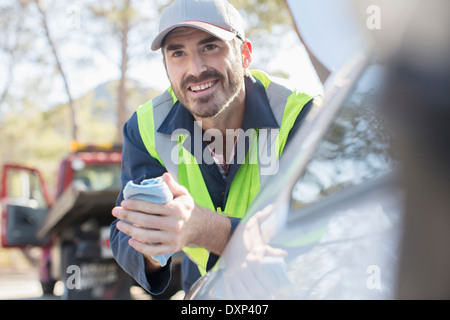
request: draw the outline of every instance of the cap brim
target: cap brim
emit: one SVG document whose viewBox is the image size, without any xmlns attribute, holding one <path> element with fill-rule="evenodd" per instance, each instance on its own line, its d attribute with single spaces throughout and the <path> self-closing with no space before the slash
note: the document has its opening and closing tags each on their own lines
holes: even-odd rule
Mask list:
<svg viewBox="0 0 450 320">
<path fill-rule="evenodd" d="M 153 51 L 159 50 L 165 37 L 172 31 L 177 28 L 182 27 L 193 27 L 204 31 L 211 34 L 224 41 L 229 41 L 236 37 L 235 33 L 216 26 L 211 24 L 200 21 L 185 21 L 185 22 L 177 24 L 163 30 L 154 40 L 151 47 Z"/>
</svg>

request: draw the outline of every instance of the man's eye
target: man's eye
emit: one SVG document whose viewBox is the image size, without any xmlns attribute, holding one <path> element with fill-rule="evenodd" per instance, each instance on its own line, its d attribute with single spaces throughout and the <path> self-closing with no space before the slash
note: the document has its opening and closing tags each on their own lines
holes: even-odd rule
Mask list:
<svg viewBox="0 0 450 320">
<path fill-rule="evenodd" d="M 172 57 L 181 57 L 183 55 L 183 51 L 174 51 L 172 55 Z"/>
<path fill-rule="evenodd" d="M 213 44 L 207 44 L 206 46 L 205 44 L 204 50 L 207 51 L 213 50 L 213 49 L 217 48 L 217 46 Z"/>
</svg>

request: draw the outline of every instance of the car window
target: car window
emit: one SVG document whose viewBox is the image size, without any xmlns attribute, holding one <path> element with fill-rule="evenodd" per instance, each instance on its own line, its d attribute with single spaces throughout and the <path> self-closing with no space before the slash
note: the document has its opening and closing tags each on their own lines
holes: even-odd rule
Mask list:
<svg viewBox="0 0 450 320">
<path fill-rule="evenodd" d="M 34 171 L 19 169 L 9 169 L 7 175 L 6 186 L 8 186 L 6 195 L 8 199 L 9 204 L 30 207 L 34 209 L 43 209 L 47 208 L 47 203 L 43 192 L 38 174 Z"/>
<path fill-rule="evenodd" d="M 342 189 L 377 177 L 389 171 L 393 167 L 392 137 L 387 129 L 386 124 L 377 107 L 377 100 L 381 86 L 381 81 L 384 69 L 378 65 L 372 65 L 361 76 L 319 145 L 316 151 L 292 191 L 292 209 L 296 209 L 315 202 Z"/>
</svg>

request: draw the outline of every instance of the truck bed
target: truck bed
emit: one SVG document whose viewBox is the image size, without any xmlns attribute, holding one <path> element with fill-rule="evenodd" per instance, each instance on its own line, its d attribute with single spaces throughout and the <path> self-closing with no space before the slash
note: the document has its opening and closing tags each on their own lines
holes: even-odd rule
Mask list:
<svg viewBox="0 0 450 320">
<path fill-rule="evenodd" d="M 40 239 L 60 233 L 71 224 L 83 221 L 91 217 L 101 218 L 99 220 L 113 220 L 111 211 L 115 204 L 119 191 L 115 189 L 98 191 L 87 190 L 76 184 L 71 184 L 51 208 L 42 226 L 38 230 L 37 235 Z"/>
</svg>

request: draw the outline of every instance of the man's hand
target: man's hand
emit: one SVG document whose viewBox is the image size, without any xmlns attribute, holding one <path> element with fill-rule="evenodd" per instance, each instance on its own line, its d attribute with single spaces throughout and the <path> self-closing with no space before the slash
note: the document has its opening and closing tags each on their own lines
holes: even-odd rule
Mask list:
<svg viewBox="0 0 450 320">
<path fill-rule="evenodd" d="M 186 188 L 175 182 L 167 172 L 163 177 L 175 199 L 165 204 L 159 204 L 138 200 L 125 200 L 121 203 L 121 207 L 115 207 L 112 212 L 113 216 L 124 221 L 117 222 L 116 227 L 121 231 L 130 236 L 129 245 L 143 254 L 149 259 L 153 256 L 171 253 L 179 251 L 191 243 L 203 247 L 212 252 L 220 255 L 225 247 L 230 235 L 231 223 L 228 218 L 196 205 Z"/>
<path fill-rule="evenodd" d="M 266 236 L 261 229 L 261 224 L 268 219 L 274 210 L 274 206 L 270 205 L 264 209 L 254 214 L 243 227 L 237 229 L 232 239 L 233 244 L 230 248 L 235 249 L 230 259 L 226 261 L 227 268 L 225 268 L 221 278 L 220 288 L 223 298 L 228 299 L 273 299 L 276 292 L 284 285 L 290 281 L 285 270 L 285 258 L 288 252 L 282 249 L 273 247 L 268 244 L 268 239 L 264 240 Z M 225 257 L 230 256 L 225 253 Z"/>
</svg>

